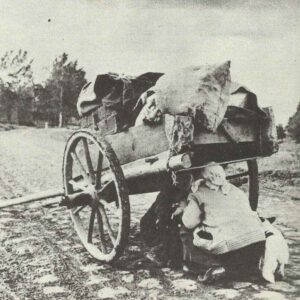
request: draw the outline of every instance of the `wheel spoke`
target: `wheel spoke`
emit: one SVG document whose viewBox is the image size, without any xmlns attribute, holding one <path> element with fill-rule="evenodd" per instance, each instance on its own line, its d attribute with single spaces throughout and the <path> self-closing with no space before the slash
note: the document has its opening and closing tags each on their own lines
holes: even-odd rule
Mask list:
<svg viewBox="0 0 300 300">
<path fill-rule="evenodd" d="M 110 238 L 114 246 L 116 242 L 116 240 L 108 219 L 106 214 L 105 211 L 104 207 L 100 204 L 99 206 L 99 210 L 102 218 L 102 220 L 105 225 L 105 227 L 106 227 Z"/>
<path fill-rule="evenodd" d="M 103 238 L 104 238 L 104 234 L 103 223 L 99 209 L 97 207 L 96 215 L 97 213 L 98 228 L 99 226 L 100 243 L 101 250 L 105 255 L 107 252 L 107 248 L 106 250 L 105 242 Z"/>
<path fill-rule="evenodd" d="M 84 145 L 84 150 L 86 158 L 87 165 L 88 167 L 90 180 L 93 185 L 95 182 L 95 176 L 93 167 L 92 162 L 88 145 L 87 139 L 83 138 L 82 137 L 83 147 Z"/>
<path fill-rule="evenodd" d="M 114 181 L 109 181 L 103 185 L 99 191 L 97 191 L 97 192 L 100 197 L 101 193 L 103 193 L 103 191 Z"/>
<path fill-rule="evenodd" d="M 85 180 L 89 181 L 88 173 L 84 167 L 78 156 L 76 152 L 74 151 L 75 152 L 71 152 L 71 156 L 74 162 L 75 161 L 76 161 L 80 168 L 83 174 L 83 176 L 85 179 Z"/>
<path fill-rule="evenodd" d="M 115 197 L 115 192 L 113 189 L 113 187 L 108 187 L 115 181 L 111 180 L 107 182 L 101 187 L 101 189 L 97 191 L 97 194 L 100 199 L 101 204 L 103 200 L 104 206 L 106 206 L 108 202 L 115 202 L 116 207 L 118 208 L 119 205 L 117 197 Z M 109 199 L 113 201 L 108 201 Z M 104 190 L 108 189 L 107 190 L 107 191 Z"/>
<path fill-rule="evenodd" d="M 120 216 L 120 210 L 118 208 L 116 209 L 111 206 L 113 205 L 111 205 L 104 200 L 99 200 L 100 204 L 105 208 L 108 210 L 114 215 L 119 218 Z"/>
<path fill-rule="evenodd" d="M 81 181 L 77 181 L 73 179 L 69 180 L 69 183 L 72 187 L 74 192 L 77 191 L 83 191 L 86 187 L 88 182 L 89 182 L 88 178 L 87 177 L 86 181 L 82 180 Z"/>
<path fill-rule="evenodd" d="M 96 211 L 96 208 L 93 204 L 90 218 L 89 226 L 88 237 L 88 243 L 92 243 L 92 236 L 94 228 L 94 224 Z"/>
<path fill-rule="evenodd" d="M 103 156 L 101 152 L 99 151 L 97 166 L 96 172 L 95 187 L 97 189 L 99 189 L 101 185 L 101 174 L 102 170 Z"/>
<path fill-rule="evenodd" d="M 77 214 L 87 206 L 87 204 L 84 205 L 80 207 L 78 207 L 72 212 L 75 214 Z"/>
</svg>

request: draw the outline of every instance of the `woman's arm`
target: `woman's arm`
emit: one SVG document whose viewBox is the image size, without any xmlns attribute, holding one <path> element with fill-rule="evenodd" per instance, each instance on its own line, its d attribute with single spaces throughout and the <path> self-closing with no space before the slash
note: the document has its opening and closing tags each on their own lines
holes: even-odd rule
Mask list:
<svg viewBox="0 0 300 300">
<path fill-rule="evenodd" d="M 182 221 L 184 225 L 187 229 L 192 229 L 194 228 L 201 223 L 201 213 L 198 202 L 197 198 L 192 194 L 190 194 L 188 198 L 188 204 L 184 211 L 182 218 Z"/>
</svg>

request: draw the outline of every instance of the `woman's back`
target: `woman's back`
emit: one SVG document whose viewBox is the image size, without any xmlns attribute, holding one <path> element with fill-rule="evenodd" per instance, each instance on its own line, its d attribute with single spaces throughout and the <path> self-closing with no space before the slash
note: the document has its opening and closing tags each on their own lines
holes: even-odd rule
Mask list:
<svg viewBox="0 0 300 300">
<path fill-rule="evenodd" d="M 265 240 L 265 236 L 263 227 L 256 213 L 251 210 L 246 196 L 241 190 L 230 184 L 228 193 L 224 194 L 221 189 L 215 190 L 211 189 L 205 185 L 201 185 L 196 192 L 190 194 L 188 198 L 188 205 L 185 210 L 182 219 L 184 224 L 187 228 L 192 229 L 198 225 L 202 226 L 206 230 L 212 234 L 213 240 L 211 244 L 211 251 L 216 254 L 220 254 L 235 250 L 259 241 Z"/>
</svg>

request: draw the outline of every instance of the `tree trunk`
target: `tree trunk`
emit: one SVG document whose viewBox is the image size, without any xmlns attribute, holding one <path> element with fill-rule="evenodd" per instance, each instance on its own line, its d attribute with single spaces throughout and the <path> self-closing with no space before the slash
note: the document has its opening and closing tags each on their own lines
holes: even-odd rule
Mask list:
<svg viewBox="0 0 300 300">
<path fill-rule="evenodd" d="M 64 118 L 63 111 L 64 107 L 63 102 L 63 88 L 61 85 L 60 90 L 60 106 L 59 121 L 59 126 L 61 129 L 64 125 Z"/>
<path fill-rule="evenodd" d="M 9 105 L 6 110 L 7 123 L 11 123 L 11 108 Z"/>
<path fill-rule="evenodd" d="M 63 126 L 63 115 L 62 110 L 59 114 L 59 128 L 62 128 Z"/>
</svg>

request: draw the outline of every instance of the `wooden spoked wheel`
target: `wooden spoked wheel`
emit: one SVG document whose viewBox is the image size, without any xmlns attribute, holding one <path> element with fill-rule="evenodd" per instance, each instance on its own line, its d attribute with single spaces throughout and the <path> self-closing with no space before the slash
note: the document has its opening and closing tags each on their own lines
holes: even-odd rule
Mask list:
<svg viewBox="0 0 300 300">
<path fill-rule="evenodd" d="M 122 252 L 127 243 L 130 226 L 130 210 L 129 199 L 123 172 L 115 153 L 109 144 L 102 138 L 96 137 L 91 131 L 85 130 L 79 130 L 70 136 L 68 140 L 65 148 L 63 164 L 63 181 L 65 193 L 65 198 L 68 201 L 72 220 L 76 231 L 83 245 L 92 256 L 98 260 L 104 262 L 111 262 L 119 256 Z"/>
<path fill-rule="evenodd" d="M 245 191 L 248 191 L 249 197 L 249 201 L 252 211 L 257 211 L 259 192 L 258 168 L 258 167 L 256 159 L 252 159 L 254 160 L 249 160 L 245 163 L 244 161 L 243 163 L 231 164 L 228 168 L 230 173 L 227 175 L 227 179 L 238 185 L 242 185 L 243 183 L 242 177 L 243 178 L 249 177 L 248 178 L 248 180 L 244 181 L 248 183 L 248 186 Z"/>
</svg>

